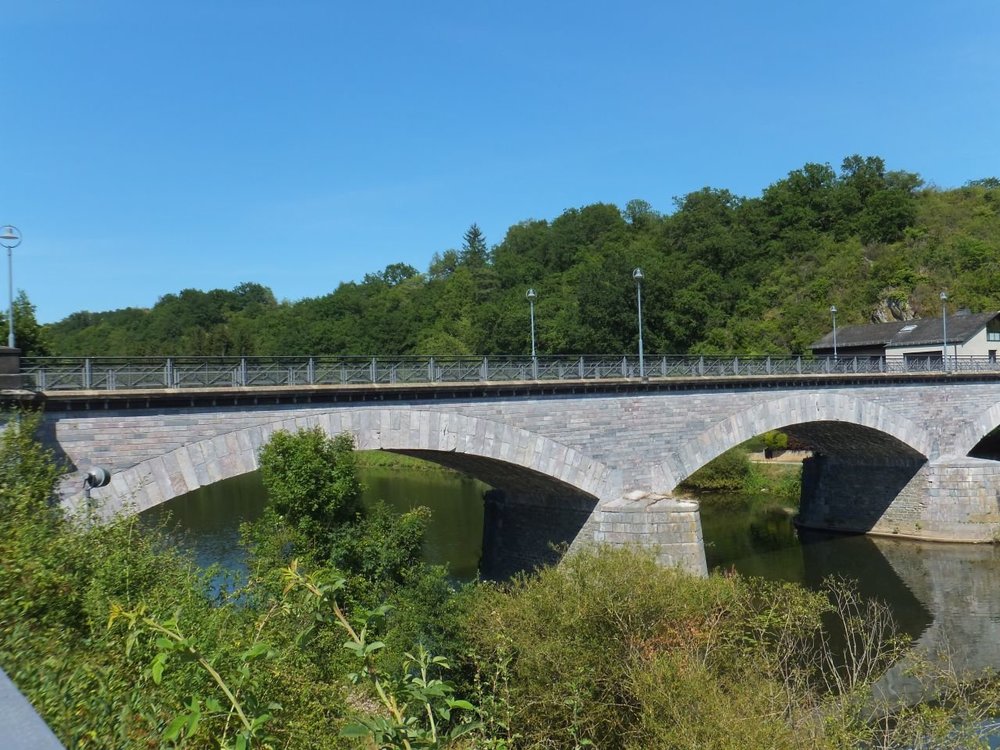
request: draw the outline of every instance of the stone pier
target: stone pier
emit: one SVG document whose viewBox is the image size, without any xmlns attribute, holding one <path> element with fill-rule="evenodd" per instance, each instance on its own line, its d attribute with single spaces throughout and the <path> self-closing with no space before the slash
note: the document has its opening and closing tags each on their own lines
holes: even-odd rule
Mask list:
<svg viewBox="0 0 1000 750">
<path fill-rule="evenodd" d="M 707 575 L 707 569 L 698 502 L 650 492 L 634 491 L 622 498 L 603 505 L 597 510 L 594 534 L 595 542 L 615 546 L 640 546 L 654 549 L 660 562 L 666 566 L 677 567 L 702 576 Z"/>
<path fill-rule="evenodd" d="M 529 494 L 491 489 L 485 496 L 483 555 L 480 567 L 484 578 L 505 579 L 516 573 L 557 562 L 565 552 L 595 544 L 653 549 L 661 563 L 699 575 L 707 575 L 698 503 L 655 493 L 633 492 L 620 499 L 597 505 L 595 499 L 582 496 Z"/>
<path fill-rule="evenodd" d="M 905 537 L 937 541 L 992 542 L 1000 528 L 1000 462 L 968 457 L 940 459 L 933 462 L 907 457 L 869 461 L 853 458 L 846 460 L 831 456 L 817 456 L 803 461 L 802 492 L 799 524 L 807 527 Z"/>
</svg>

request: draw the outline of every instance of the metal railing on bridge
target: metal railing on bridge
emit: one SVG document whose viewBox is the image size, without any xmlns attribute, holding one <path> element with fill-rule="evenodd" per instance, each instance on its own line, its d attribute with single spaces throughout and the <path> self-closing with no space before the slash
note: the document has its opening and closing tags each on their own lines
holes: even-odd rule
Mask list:
<svg viewBox="0 0 1000 750">
<path fill-rule="evenodd" d="M 465 383 L 640 379 L 638 358 L 629 356 L 496 356 L 479 357 L 463 356 L 420 357 L 414 356 L 379 357 L 335 356 L 295 357 L 155 357 L 133 358 L 105 357 L 27 357 L 20 359 L 23 388 L 40 391 L 279 387 L 283 386 Z M 841 374 L 883 374 L 945 372 L 1000 372 L 1000 364 L 986 357 L 949 357 L 946 364 L 940 356 L 824 358 L 794 357 L 716 357 L 662 356 L 645 358 L 644 377 L 651 379 L 709 377 L 748 377 Z"/>
</svg>

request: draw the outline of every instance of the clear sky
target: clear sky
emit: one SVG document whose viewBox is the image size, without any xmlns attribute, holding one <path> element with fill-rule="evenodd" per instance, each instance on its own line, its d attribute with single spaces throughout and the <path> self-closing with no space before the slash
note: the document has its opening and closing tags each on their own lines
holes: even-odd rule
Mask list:
<svg viewBox="0 0 1000 750">
<path fill-rule="evenodd" d="M 51 323 L 75 311 L 152 305 L 161 295 L 187 288 L 231 288 L 244 280 L 266 284 L 282 300 L 316 296 L 398 261 L 426 270 L 433 253 L 460 246 L 463 232 L 476 221 L 493 245 L 511 224 L 531 218 L 553 219 L 568 207 L 641 198 L 669 213 L 673 198 L 708 185 L 751 196 L 806 162 L 840 163 L 849 154 L 882 155 L 889 168 L 919 172 L 927 182 L 946 188 L 1000 172 L 1000 4 L 995 0 L 830 0 L 658 2 L 499 2 L 336 2 L 332 0 L 0 0 L 0 221 L 17 225 L 25 237 L 14 258 L 14 283 L 36 304 L 39 321 Z"/>
</svg>

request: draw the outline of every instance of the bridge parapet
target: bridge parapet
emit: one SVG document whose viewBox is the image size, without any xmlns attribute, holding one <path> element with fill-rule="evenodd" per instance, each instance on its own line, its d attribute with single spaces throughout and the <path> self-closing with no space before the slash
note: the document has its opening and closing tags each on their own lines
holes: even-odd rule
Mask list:
<svg viewBox="0 0 1000 750">
<path fill-rule="evenodd" d="M 943 364 L 940 358 L 860 357 L 849 358 L 763 357 L 695 357 L 664 355 L 645 358 L 644 376 L 640 378 L 638 359 L 629 355 L 615 356 L 584 355 L 528 357 L 522 356 L 362 357 L 325 355 L 306 357 L 158 357 L 136 358 L 106 357 L 34 357 L 21 359 L 20 370 L 25 388 L 43 392 L 64 391 L 168 390 L 202 388 L 268 388 L 279 387 L 463 383 L 582 381 L 628 379 L 785 377 L 808 375 L 869 375 L 991 373 L 1000 374 L 1000 364 L 985 357 L 956 357 Z"/>
</svg>

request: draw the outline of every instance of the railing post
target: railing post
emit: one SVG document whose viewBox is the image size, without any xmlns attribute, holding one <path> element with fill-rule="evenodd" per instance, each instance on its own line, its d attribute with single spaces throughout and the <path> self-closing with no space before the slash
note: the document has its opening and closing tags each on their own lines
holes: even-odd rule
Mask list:
<svg viewBox="0 0 1000 750">
<path fill-rule="evenodd" d="M 86 390 L 90 390 L 92 386 L 92 364 L 90 358 L 85 358 L 83 372 L 83 388 Z"/>
<path fill-rule="evenodd" d="M 771 358 L 772 357 L 768 356 L 766 358 L 766 367 L 765 367 L 767 376 L 772 374 L 771 359 Z"/>
<path fill-rule="evenodd" d="M 703 355 L 699 357 L 698 366 L 698 374 L 703 377 L 705 373 L 704 361 L 704 357 Z"/>
<path fill-rule="evenodd" d="M 884 356 L 879 356 L 879 371 L 884 374 L 887 370 L 887 358 Z"/>
<path fill-rule="evenodd" d="M 661 359 L 661 377 L 667 377 L 667 359 L 665 355 Z"/>
<path fill-rule="evenodd" d="M 307 382 L 310 386 L 315 384 L 315 363 L 313 357 L 309 357 L 307 364 Z"/>
<path fill-rule="evenodd" d="M 241 358 L 240 363 L 240 384 L 242 387 L 246 387 L 248 382 L 248 371 L 247 362 L 245 358 Z"/>
<path fill-rule="evenodd" d="M 739 375 L 739 359 L 738 357 L 734 357 L 733 364 L 733 372 L 734 376 Z"/>
<path fill-rule="evenodd" d="M 171 358 L 167 358 L 165 363 L 164 372 L 164 386 L 167 388 L 171 388 L 173 383 L 173 362 Z"/>
<path fill-rule="evenodd" d="M 489 374 L 488 359 L 485 355 L 482 360 L 480 374 L 480 381 L 489 381 Z"/>
<path fill-rule="evenodd" d="M 581 355 L 578 362 L 578 375 L 580 380 L 584 379 L 585 375 L 585 370 L 584 357 Z"/>
<path fill-rule="evenodd" d="M 796 367 L 797 365 L 797 372 L 798 374 L 802 374 L 802 359 L 800 354 L 797 358 Z"/>
<path fill-rule="evenodd" d="M 377 371 L 376 358 L 372 356 L 370 364 L 370 380 L 372 384 L 375 384 L 377 380 Z"/>
<path fill-rule="evenodd" d="M 856 374 L 858 371 L 858 358 L 855 356 L 853 359 L 853 370 Z"/>
<path fill-rule="evenodd" d="M 430 357 L 428 361 L 427 370 L 427 382 L 431 383 L 435 381 L 435 367 L 434 358 Z"/>
<path fill-rule="evenodd" d="M 627 357 L 623 356 L 621 362 L 621 369 L 622 377 L 625 378 L 629 377 L 628 368 Z"/>
<path fill-rule="evenodd" d="M 114 369 L 110 369 L 106 371 L 107 373 L 107 379 L 106 390 L 116 390 L 116 375 Z"/>
</svg>

